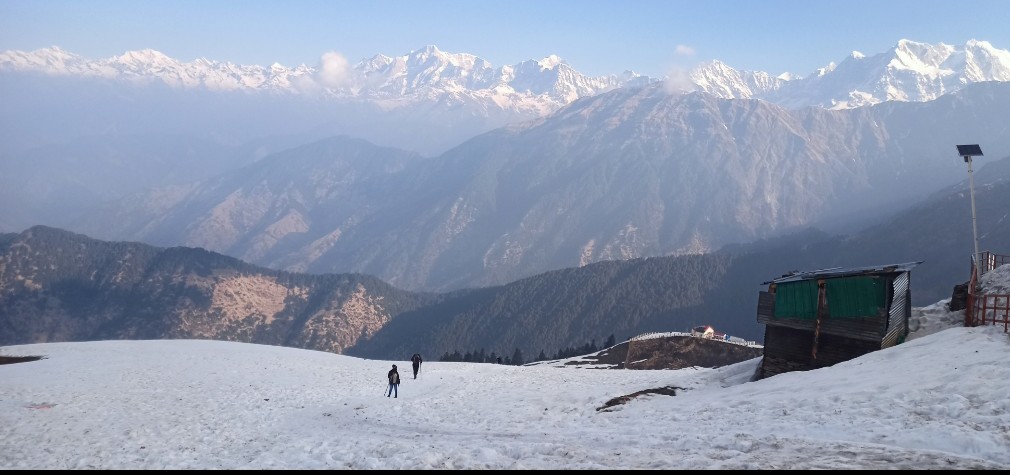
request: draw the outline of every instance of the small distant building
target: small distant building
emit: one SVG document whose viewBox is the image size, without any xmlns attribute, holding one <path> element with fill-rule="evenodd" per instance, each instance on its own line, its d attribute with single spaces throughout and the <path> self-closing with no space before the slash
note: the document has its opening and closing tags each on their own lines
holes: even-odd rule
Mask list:
<svg viewBox="0 0 1010 475">
<path fill-rule="evenodd" d="M 911 313 L 910 271 L 923 261 L 867 267 L 825 269 L 805 272 L 794 272 L 768 282 L 768 291 L 759 292 L 757 321 L 765 325 L 764 354 L 758 377 L 763 378 L 786 372 L 824 367 L 852 359 L 867 353 L 902 343 L 908 335 L 908 323 Z"/>
<path fill-rule="evenodd" d="M 726 339 L 726 335 L 720 332 L 716 332 L 713 327 L 707 325 L 695 326 L 697 327 L 692 328 L 691 334 L 693 336 L 711 339 L 717 339 L 721 340 Z"/>
</svg>

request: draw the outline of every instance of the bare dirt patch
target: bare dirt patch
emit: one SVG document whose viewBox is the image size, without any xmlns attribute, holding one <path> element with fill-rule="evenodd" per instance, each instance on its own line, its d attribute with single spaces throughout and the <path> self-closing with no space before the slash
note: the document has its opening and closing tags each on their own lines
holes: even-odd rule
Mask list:
<svg viewBox="0 0 1010 475">
<path fill-rule="evenodd" d="M 40 360 L 44 358 L 43 356 L 0 356 L 0 365 L 20 363 Z"/>
<path fill-rule="evenodd" d="M 667 369 L 680 369 L 692 367 L 701 367 L 714 368 L 733 364 L 763 355 L 763 348 L 745 346 L 721 341 L 689 336 L 670 336 L 643 340 L 627 341 L 594 354 L 586 355 L 579 359 L 566 362 L 564 366 L 585 366 L 604 369 L 639 369 L 644 370 Z"/>
<path fill-rule="evenodd" d="M 666 386 L 666 387 L 643 390 L 630 394 L 613 398 L 608 401 L 602 406 L 596 409 L 599 411 L 608 411 L 613 410 L 614 406 L 624 404 L 637 397 L 652 394 L 656 394 L 672 396 L 676 396 L 676 390 L 684 390 L 687 388 L 683 388 L 674 386 Z"/>
</svg>

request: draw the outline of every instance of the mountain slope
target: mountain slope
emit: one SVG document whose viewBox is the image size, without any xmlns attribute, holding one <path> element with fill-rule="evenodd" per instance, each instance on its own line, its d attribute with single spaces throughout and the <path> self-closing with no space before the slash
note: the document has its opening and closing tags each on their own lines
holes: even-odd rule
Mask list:
<svg viewBox="0 0 1010 475">
<path fill-rule="evenodd" d="M 399 291 L 372 277 L 357 275 L 302 276 L 258 268 L 224 256 L 193 248 L 161 249 L 137 243 L 108 243 L 46 227 L 35 227 L 18 235 L 7 235 L 0 246 L 0 344 L 32 342 L 119 339 L 202 338 L 300 347 L 339 352 L 381 327 L 395 315 L 426 301 L 429 297 Z"/>
<path fill-rule="evenodd" d="M 113 208 L 100 222 L 87 218 L 89 234 L 104 237 L 116 235 L 145 236 L 145 241 L 168 245 L 181 243 L 227 253 L 252 261 L 269 262 L 287 257 L 280 249 L 296 248 L 306 262 L 326 250 L 346 232 L 378 211 L 388 211 L 398 204 L 394 199 L 406 191 L 401 184 L 403 176 L 423 165 L 426 159 L 414 153 L 375 146 L 359 139 L 335 137 L 279 153 L 230 173 L 191 186 L 187 192 L 169 195 L 168 189 L 123 200 L 126 206 Z M 302 270 L 297 261 L 284 267 L 290 270 Z M 319 235 L 313 230 L 325 230 L 325 234 Z"/>
<path fill-rule="evenodd" d="M 549 272 L 501 286 L 466 291 L 436 304 L 409 313 L 348 350 L 347 354 L 365 357 L 408 352 L 412 349 L 438 355 L 456 350 L 475 351 L 482 348 L 502 354 L 510 354 L 516 347 L 527 355 L 535 355 L 542 351 L 550 353 L 562 348 L 599 340 L 612 333 L 623 338 L 649 331 L 685 330 L 705 322 L 754 339 L 759 336 L 751 323 L 731 315 L 711 315 L 699 311 L 699 307 L 717 284 L 722 281 L 732 261 L 729 256 L 711 255 L 604 262 L 582 267 Z"/>
</svg>

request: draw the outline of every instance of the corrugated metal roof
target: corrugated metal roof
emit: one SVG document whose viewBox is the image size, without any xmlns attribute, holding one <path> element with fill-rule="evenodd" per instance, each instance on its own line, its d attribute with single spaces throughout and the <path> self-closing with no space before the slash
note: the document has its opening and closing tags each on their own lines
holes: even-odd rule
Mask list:
<svg viewBox="0 0 1010 475">
<path fill-rule="evenodd" d="M 903 263 L 874 266 L 844 268 L 840 267 L 831 268 L 800 272 L 801 271 L 795 271 L 772 280 L 762 283 L 765 285 L 773 283 L 781 283 L 815 279 L 845 277 L 852 276 L 907 272 L 925 261 L 916 261 Z"/>
</svg>

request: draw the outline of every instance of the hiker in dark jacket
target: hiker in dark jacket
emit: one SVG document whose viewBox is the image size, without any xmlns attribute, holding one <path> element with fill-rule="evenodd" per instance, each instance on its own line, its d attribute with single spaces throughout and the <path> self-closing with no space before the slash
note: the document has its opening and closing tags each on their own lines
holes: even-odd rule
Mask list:
<svg viewBox="0 0 1010 475">
<path fill-rule="evenodd" d="M 400 382 L 400 378 L 397 369 L 396 365 L 394 363 L 391 370 L 387 373 L 389 384 L 387 396 L 393 395 L 394 399 L 398 397 L 398 385 Z"/>
<path fill-rule="evenodd" d="M 419 353 L 416 353 L 411 357 L 414 379 L 417 379 L 417 375 L 419 371 L 420 366 L 422 362 L 422 359 Z"/>
</svg>

